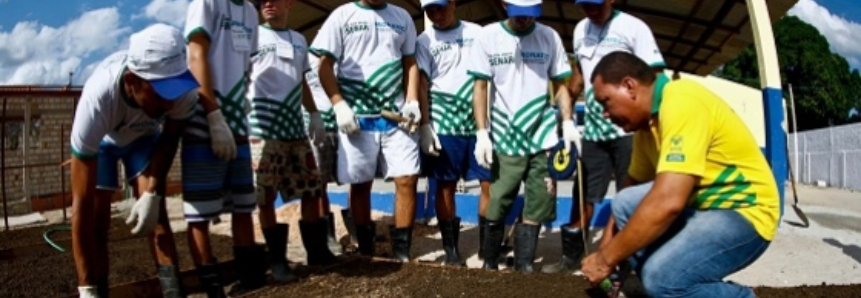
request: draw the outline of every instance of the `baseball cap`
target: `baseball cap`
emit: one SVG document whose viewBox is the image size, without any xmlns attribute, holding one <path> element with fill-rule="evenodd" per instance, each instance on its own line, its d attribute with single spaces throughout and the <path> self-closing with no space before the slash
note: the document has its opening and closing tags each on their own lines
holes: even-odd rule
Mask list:
<svg viewBox="0 0 861 298">
<path fill-rule="evenodd" d="M 426 9 L 428 6 L 435 5 L 443 6 L 447 5 L 450 1 L 451 0 L 420 0 L 422 9 Z"/>
<path fill-rule="evenodd" d="M 576 4 L 596 4 L 601 5 L 599 4 L 604 4 L 605 0 L 576 0 L 575 3 Z"/>
<path fill-rule="evenodd" d="M 542 0 L 504 0 L 507 5 L 507 13 L 509 17 L 523 16 L 530 17 L 540 17 L 541 13 L 542 5 Z"/>
<path fill-rule="evenodd" d="M 172 26 L 159 23 L 150 26 L 131 35 L 126 66 L 132 73 L 149 82 L 159 96 L 166 100 L 171 101 L 176 99 L 194 89 L 200 86 L 188 68 L 187 63 L 186 44 L 180 31 Z"/>
</svg>

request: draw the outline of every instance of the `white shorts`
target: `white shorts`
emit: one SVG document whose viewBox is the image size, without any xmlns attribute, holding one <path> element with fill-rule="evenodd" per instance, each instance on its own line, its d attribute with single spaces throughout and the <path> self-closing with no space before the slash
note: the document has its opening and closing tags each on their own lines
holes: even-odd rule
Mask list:
<svg viewBox="0 0 861 298">
<path fill-rule="evenodd" d="M 339 132 L 337 171 L 339 182 L 345 184 L 357 184 L 372 181 L 375 177 L 379 166 L 384 178 L 389 179 L 399 177 L 416 175 L 420 174 L 420 164 L 419 137 L 418 133 L 412 135 L 399 128 L 394 128 L 387 131 L 361 131 L 354 135 L 349 135 Z"/>
</svg>

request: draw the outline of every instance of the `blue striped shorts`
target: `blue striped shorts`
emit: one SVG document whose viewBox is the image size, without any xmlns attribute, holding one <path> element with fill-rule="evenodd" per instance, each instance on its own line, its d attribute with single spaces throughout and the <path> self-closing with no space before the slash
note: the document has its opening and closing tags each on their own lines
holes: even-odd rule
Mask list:
<svg viewBox="0 0 861 298">
<path fill-rule="evenodd" d="M 215 156 L 209 143 L 183 142 L 181 158 L 182 168 L 182 181 L 185 218 L 187 222 L 199 222 L 212 220 L 223 213 L 253 213 L 256 208 L 256 198 L 254 192 L 254 180 L 251 162 L 251 152 L 249 142 L 237 143 L 237 157 L 229 162 L 220 159 Z"/>
</svg>

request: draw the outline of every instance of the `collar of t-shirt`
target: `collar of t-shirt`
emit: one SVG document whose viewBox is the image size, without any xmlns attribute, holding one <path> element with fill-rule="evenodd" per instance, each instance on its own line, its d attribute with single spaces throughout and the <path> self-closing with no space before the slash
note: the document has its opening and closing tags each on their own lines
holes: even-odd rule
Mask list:
<svg viewBox="0 0 861 298">
<path fill-rule="evenodd" d="M 517 32 L 508 27 L 507 22 L 508 21 L 501 21 L 500 23 L 504 30 L 510 34 L 515 36 L 522 37 L 526 36 L 530 34 L 534 31 L 536 27 L 536 23 L 534 21 L 532 24 L 528 29 L 522 32 Z"/>
<path fill-rule="evenodd" d="M 124 67 L 122 71 L 120 72 L 117 86 L 119 94 L 122 100 L 129 106 L 133 108 L 140 108 L 140 106 L 133 100 L 128 96 L 124 87 L 124 79 L 123 75 L 127 70 L 128 69 Z"/>
<path fill-rule="evenodd" d="M 661 73 L 657 75 L 654 85 L 652 103 L 652 107 L 651 112 L 653 116 L 658 113 L 663 99 L 663 91 L 666 85 L 670 80 L 665 74 Z"/>
</svg>

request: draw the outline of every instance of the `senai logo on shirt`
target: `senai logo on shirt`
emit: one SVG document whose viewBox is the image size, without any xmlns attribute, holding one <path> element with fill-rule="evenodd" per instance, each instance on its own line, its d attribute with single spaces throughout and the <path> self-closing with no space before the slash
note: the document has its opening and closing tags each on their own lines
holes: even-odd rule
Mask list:
<svg viewBox="0 0 861 298">
<path fill-rule="evenodd" d="M 363 31 L 368 31 L 370 27 L 369 28 L 368 22 L 361 21 L 359 22 L 353 22 L 346 24 L 343 28 L 344 31 L 347 35 Z"/>
<path fill-rule="evenodd" d="M 490 57 L 490 62 L 491 66 L 498 66 L 515 63 L 514 62 L 514 53 L 508 52 L 510 53 L 505 53 L 495 54 Z"/>
</svg>

